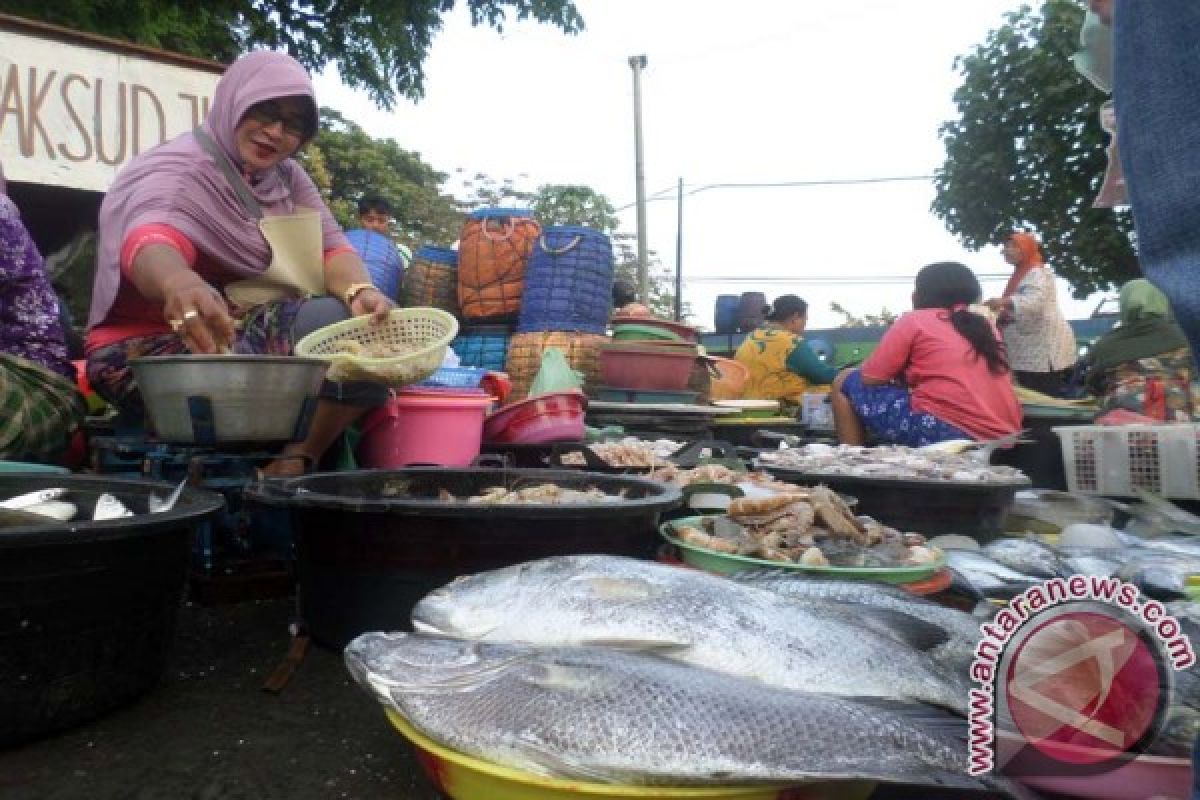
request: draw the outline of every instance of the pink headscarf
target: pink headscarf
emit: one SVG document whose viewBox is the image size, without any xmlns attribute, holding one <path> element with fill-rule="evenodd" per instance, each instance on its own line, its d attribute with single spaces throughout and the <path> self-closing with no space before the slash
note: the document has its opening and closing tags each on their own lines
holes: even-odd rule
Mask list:
<svg viewBox="0 0 1200 800">
<path fill-rule="evenodd" d="M 89 326 L 102 323 L 116 297 L 121 278 L 119 259 L 123 242 L 128 232 L 147 223 L 173 226 L 188 238 L 200 253 L 220 265 L 231 277 L 254 278 L 267 269 L 272 253 L 255 220 L 247 215 L 224 174 L 191 133 L 186 133 L 133 159 L 120 171 L 101 205 L 98 232 L 98 255 Z M 287 54 L 261 51 L 247 54 L 231 65 L 218 82 L 210 111 L 203 126 L 238 169 L 242 170 L 236 144 L 236 127 L 250 107 L 262 101 L 289 96 L 306 96 L 316 105 L 314 88 L 305 69 Z M 320 198 L 306 173 L 290 158 L 276 168 L 248 176 L 247 182 L 267 216 L 294 213 L 293 196 L 299 191 Z M 337 243 L 341 230 L 321 202 L 326 249 Z"/>
</svg>

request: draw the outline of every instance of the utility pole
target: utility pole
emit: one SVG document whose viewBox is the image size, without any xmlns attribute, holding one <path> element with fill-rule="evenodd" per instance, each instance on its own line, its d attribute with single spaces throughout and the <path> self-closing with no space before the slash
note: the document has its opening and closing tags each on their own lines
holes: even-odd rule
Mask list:
<svg viewBox="0 0 1200 800">
<path fill-rule="evenodd" d="M 683 237 L 682 231 L 683 221 L 683 180 L 681 176 L 678 180 L 677 197 L 677 229 L 674 316 L 677 322 L 682 322 L 682 259 Z"/>
<path fill-rule="evenodd" d="M 649 301 L 646 208 L 641 104 L 641 72 L 647 65 L 647 57 L 643 55 L 630 57 L 628 61 L 633 72 L 636 184 L 638 255 L 638 292 L 640 301 L 646 305 Z"/>
</svg>

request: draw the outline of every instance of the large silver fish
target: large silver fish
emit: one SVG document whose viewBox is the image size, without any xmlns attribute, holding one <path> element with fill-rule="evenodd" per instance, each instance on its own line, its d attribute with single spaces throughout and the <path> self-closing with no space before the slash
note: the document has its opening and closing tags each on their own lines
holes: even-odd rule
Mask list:
<svg viewBox="0 0 1200 800">
<path fill-rule="evenodd" d="M 716 784 L 829 780 L 866 780 L 973 789 L 1010 789 L 1004 780 L 966 776 L 965 723 L 933 708 L 882 701 L 862 701 L 775 688 L 644 654 L 592 648 L 552 648 L 473 642 L 414 634 L 367 633 L 350 642 L 343 656 L 356 680 L 428 736 L 460 752 L 535 774 L 629 785 Z"/>
<path fill-rule="evenodd" d="M 1019 591 L 1039 582 L 1038 578 L 1015 570 L 979 552 L 964 550 L 946 550 L 946 557 L 950 568 L 967 580 L 969 584 L 985 594 L 1004 593 Z"/>
<path fill-rule="evenodd" d="M 980 621 L 969 614 L 928 601 L 896 586 L 875 582 L 839 580 L 811 577 L 780 569 L 745 570 L 730 577 L 736 582 L 769 590 L 798 601 L 821 604 L 832 604 L 844 613 L 853 615 L 857 606 L 888 610 L 907 615 L 937 627 L 945 632 L 947 640 L 929 651 L 936 661 L 965 674 L 974 656 L 974 650 L 981 638 Z"/>
<path fill-rule="evenodd" d="M 1116 577 L 1134 584 L 1144 593 L 1156 599 L 1170 601 L 1185 598 L 1188 577 L 1194 574 L 1200 574 L 1200 558 L 1162 551 L 1139 551 L 1132 554 L 1116 573 Z"/>
<path fill-rule="evenodd" d="M 995 540 L 983 546 L 982 551 L 985 555 L 1018 572 L 1040 578 L 1047 579 L 1058 577 L 1069 577 L 1071 571 L 1051 548 L 1033 539 L 1017 538 L 1004 538 Z"/>
<path fill-rule="evenodd" d="M 658 652 L 667 657 L 733 675 L 754 678 L 776 686 L 842 695 L 880 697 L 922 701 L 963 712 L 967 701 L 966 675 L 947 674 L 923 651 L 945 641 L 944 632 L 906 615 L 863 607 L 841 614 L 709 574 L 632 559 L 608 556 L 569 556 L 548 558 L 463 578 L 427 595 L 415 607 L 412 618 L 416 630 L 468 639 L 548 645 L 602 645 Z M 895 628 L 884 635 L 876 630 L 888 624 Z M 912 648 L 901 642 L 910 630 Z"/>
</svg>

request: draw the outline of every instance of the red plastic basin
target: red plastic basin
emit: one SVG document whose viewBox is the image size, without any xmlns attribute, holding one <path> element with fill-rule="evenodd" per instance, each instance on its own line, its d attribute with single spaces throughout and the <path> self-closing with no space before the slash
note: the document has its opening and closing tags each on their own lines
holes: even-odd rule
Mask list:
<svg viewBox="0 0 1200 800">
<path fill-rule="evenodd" d="M 484 440 L 493 443 L 541 444 L 562 441 L 580 441 L 585 437 L 584 412 L 586 408 L 586 397 L 579 389 L 566 392 L 550 393 L 537 396 L 509 406 L 490 415 L 484 423 Z"/>
<path fill-rule="evenodd" d="M 602 348 L 600 354 L 600 365 L 604 386 L 626 389 L 661 390 L 670 391 L 686 389 L 697 356 L 694 348 L 665 346 L 608 344 Z"/>
</svg>

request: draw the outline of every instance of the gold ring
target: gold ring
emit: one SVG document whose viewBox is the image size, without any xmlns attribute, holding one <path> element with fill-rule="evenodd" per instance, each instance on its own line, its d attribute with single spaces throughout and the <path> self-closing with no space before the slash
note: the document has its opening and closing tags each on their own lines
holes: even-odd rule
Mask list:
<svg viewBox="0 0 1200 800">
<path fill-rule="evenodd" d="M 168 319 L 167 321 L 170 327 L 173 332 L 178 332 L 183 326 L 183 321 L 179 319 Z"/>
<path fill-rule="evenodd" d="M 199 316 L 199 312 L 193 309 L 186 311 L 183 315 L 182 320 L 184 323 Z"/>
</svg>

